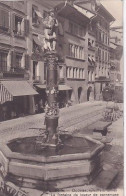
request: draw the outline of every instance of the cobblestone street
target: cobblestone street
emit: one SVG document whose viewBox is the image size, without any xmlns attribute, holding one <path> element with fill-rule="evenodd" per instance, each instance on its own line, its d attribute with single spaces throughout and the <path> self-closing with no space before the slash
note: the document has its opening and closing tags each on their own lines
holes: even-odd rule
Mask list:
<svg viewBox="0 0 126 196">
<path fill-rule="evenodd" d="M 76 105 L 72 107 L 66 108 L 64 108 L 60 110 L 59 127 L 60 127 L 65 130 L 70 132 L 80 128 L 82 127 L 83 128 L 90 124 L 91 124 L 101 118 L 102 113 L 106 105 L 106 103 L 104 102 L 100 102 L 94 101 L 96 102 L 88 102 L 81 104 Z M 17 137 L 24 137 L 33 135 L 37 135 L 40 133 L 39 129 L 41 128 L 45 128 L 44 123 L 44 118 L 45 114 L 43 112 L 42 114 L 38 114 L 30 116 L 22 117 L 20 117 L 20 118 L 2 122 L 0 124 L 0 139 L 1 141 L 6 140 L 6 141 Z"/>
<path fill-rule="evenodd" d="M 106 106 L 106 102 L 100 102 L 94 101 L 96 102 L 88 102 L 81 104 L 76 105 L 72 107 L 66 108 L 61 109 L 60 112 L 59 127 L 67 132 L 76 132 L 80 129 L 82 134 L 91 135 L 89 136 L 93 137 L 93 133 L 89 131 L 89 134 L 88 131 L 88 126 L 94 123 L 103 117 L 102 116 L 104 110 Z M 103 155 L 104 164 L 103 165 L 103 169 L 106 170 L 113 168 L 117 169 L 119 172 L 117 177 L 113 182 L 110 187 L 111 189 L 115 188 L 119 188 L 122 189 L 123 187 L 123 132 L 123 118 L 121 118 L 114 122 L 113 122 L 111 126 L 109 126 L 108 131 L 107 137 L 112 138 L 112 141 L 106 145 Z M 24 117 L 8 121 L 2 122 L 0 124 L 0 141 L 6 141 L 19 137 L 26 137 L 40 134 L 40 128 L 45 128 L 44 121 L 44 113 L 40 114 Z M 77 187 L 77 189 L 82 190 L 86 189 L 87 192 L 88 190 L 87 185 L 82 187 Z M 110 101 L 109 105 L 113 104 Z M 89 189 L 89 190 L 92 189 L 92 185 Z M 76 186 L 75 189 L 76 191 Z"/>
</svg>

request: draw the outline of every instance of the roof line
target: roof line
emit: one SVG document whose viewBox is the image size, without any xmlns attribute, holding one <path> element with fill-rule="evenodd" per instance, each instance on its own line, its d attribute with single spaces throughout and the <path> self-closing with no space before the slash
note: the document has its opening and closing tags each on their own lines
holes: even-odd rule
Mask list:
<svg viewBox="0 0 126 196">
<path fill-rule="evenodd" d="M 107 10 L 101 3 L 99 7 L 103 8 L 105 12 L 106 11 L 108 14 L 113 20 L 114 22 L 116 20 L 108 10 Z"/>
</svg>

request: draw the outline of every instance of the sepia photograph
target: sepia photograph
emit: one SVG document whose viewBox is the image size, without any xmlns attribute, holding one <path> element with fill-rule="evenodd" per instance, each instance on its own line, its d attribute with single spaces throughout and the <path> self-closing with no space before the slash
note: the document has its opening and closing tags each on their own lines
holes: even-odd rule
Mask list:
<svg viewBox="0 0 126 196">
<path fill-rule="evenodd" d="M 124 87 L 123 24 L 123 0 L 14 0 L 0 0 L 0 196 L 123 196 L 124 192 Z"/>
</svg>

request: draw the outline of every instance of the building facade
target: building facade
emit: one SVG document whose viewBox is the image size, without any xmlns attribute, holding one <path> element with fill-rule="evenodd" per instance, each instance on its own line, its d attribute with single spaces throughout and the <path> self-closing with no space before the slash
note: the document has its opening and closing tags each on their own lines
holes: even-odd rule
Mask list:
<svg viewBox="0 0 126 196">
<path fill-rule="evenodd" d="M 98 10 L 98 14 L 96 17 L 96 19 L 94 19 L 96 23 L 96 42 L 97 52 L 96 56 L 97 62 L 96 77 L 97 75 L 95 82 L 96 95 L 96 99 L 98 99 L 99 101 L 100 97 L 99 96 L 101 95 L 102 91 L 106 84 L 110 82 L 110 45 L 110 23 L 115 20 L 109 12 L 101 5 L 97 8 Z"/>
<path fill-rule="evenodd" d="M 70 2 L 38 0 L 17 1 L 8 1 L 0 2 L 0 79 L 1 97 L 0 95 L 1 106 L 8 102 L 13 102 L 14 108 L 16 104 L 16 113 L 20 114 L 32 114 L 43 111 L 46 103 L 46 64 L 44 64 L 44 30 L 43 21 L 47 16 L 50 9 L 55 8 L 57 14 L 56 15 L 59 25 L 57 31 L 57 46 L 59 65 L 58 73 L 59 83 L 59 106 L 62 107 L 66 106 L 69 101 L 73 104 L 80 103 L 87 101 L 101 98 L 101 93 L 106 83 L 110 81 L 110 33 L 109 29 L 110 23 L 115 20 L 111 15 L 102 5 L 97 3 L 97 1 L 75 1 L 74 4 Z M 27 86 L 26 93 L 22 90 L 24 86 Z M 14 93 L 12 89 L 16 89 L 20 89 L 20 93 L 16 90 Z M 14 114 L 12 110 L 12 117 Z"/>
<path fill-rule="evenodd" d="M 30 74 L 30 60 L 27 48 L 27 39 L 29 32 L 29 22 L 27 19 L 26 10 L 26 6 L 25 2 L 21 2 L 5 1 L 0 3 L 0 103 L 1 111 L 0 120 L 6 120 L 15 117 L 33 113 L 33 109 L 34 101 L 33 96 L 37 93 L 31 86 L 28 82 Z"/>
<path fill-rule="evenodd" d="M 64 44 L 63 49 L 65 69 L 65 81 L 66 85 L 70 87 L 71 89 L 68 93 L 68 99 L 69 99 L 74 103 L 79 103 L 83 102 L 87 100 L 87 97 L 85 92 L 87 91 L 87 74 L 88 70 L 87 63 L 88 59 L 87 58 L 87 51 L 88 47 L 87 40 L 87 35 L 89 19 L 78 11 L 78 10 L 68 4 L 62 11 L 59 15 L 59 23 L 61 18 L 61 24 L 65 26 L 63 26 L 64 31 L 64 35 L 63 42 L 61 41 Z M 64 20 L 64 23 L 62 23 L 62 20 Z"/>
<path fill-rule="evenodd" d="M 72 103 L 79 103 L 83 102 L 87 100 L 87 91 L 88 69 L 87 65 L 88 59 L 87 55 L 88 47 L 87 36 L 89 19 L 70 4 L 68 2 L 65 6 L 65 3 L 57 3 L 42 1 L 43 2 L 37 1 L 27 1 L 27 13 L 29 21 L 30 27 L 30 33 L 28 37 L 28 51 L 31 58 L 31 79 L 35 87 L 39 94 L 36 98 L 36 105 L 40 100 L 45 106 L 46 98 L 45 88 L 46 80 L 46 65 L 44 65 L 43 49 L 43 37 L 44 39 L 43 25 L 42 23 L 47 14 L 49 10 L 54 6 L 57 11 L 57 16 L 59 24 L 57 36 L 57 48 L 59 59 L 59 69 L 58 73 L 59 77 L 59 97 L 60 107 L 64 107 L 68 101 L 72 101 Z M 37 46 L 37 51 L 35 50 Z"/>
<path fill-rule="evenodd" d="M 102 91 L 104 87 L 107 82 L 110 82 L 110 50 L 109 52 L 110 44 L 110 30 L 109 32 L 110 27 L 110 23 L 115 20 L 111 14 L 104 8 L 104 6 L 97 1 L 83 1 L 83 2 L 78 0 L 76 3 L 76 4 L 89 14 L 91 13 L 95 15 L 90 18 L 90 25 L 92 29 L 95 34 L 95 58 L 95 75 L 94 96 L 96 100 L 100 100 L 102 97 Z M 90 71 L 89 72 L 89 83 L 91 79 Z"/>
<path fill-rule="evenodd" d="M 114 27 L 110 29 L 110 77 L 111 83 L 116 84 L 116 82 L 122 82 L 123 80 L 123 31 L 122 27 Z"/>
</svg>

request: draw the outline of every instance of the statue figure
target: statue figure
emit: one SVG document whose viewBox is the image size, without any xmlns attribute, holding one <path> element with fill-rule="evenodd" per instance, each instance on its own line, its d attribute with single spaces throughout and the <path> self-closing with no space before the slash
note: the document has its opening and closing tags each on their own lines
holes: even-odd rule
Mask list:
<svg viewBox="0 0 126 196">
<path fill-rule="evenodd" d="M 54 51 L 55 51 L 56 47 L 56 33 L 58 25 L 58 22 L 56 18 L 55 17 L 54 10 L 50 10 L 49 14 L 45 19 L 43 23 L 44 23 L 44 35 L 45 33 L 44 48 L 45 50 Z"/>
</svg>

